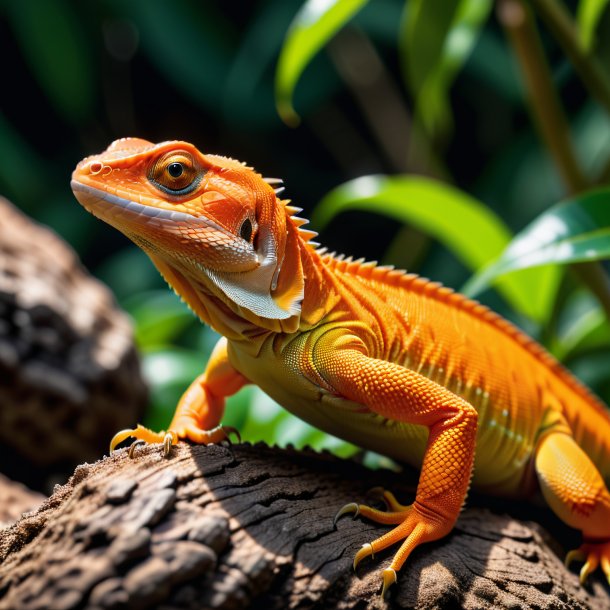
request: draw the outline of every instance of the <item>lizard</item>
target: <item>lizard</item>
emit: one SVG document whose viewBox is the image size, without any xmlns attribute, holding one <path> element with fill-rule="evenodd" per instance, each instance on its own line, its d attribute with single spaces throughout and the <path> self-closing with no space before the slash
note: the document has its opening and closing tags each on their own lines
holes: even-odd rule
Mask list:
<svg viewBox="0 0 610 610">
<path fill-rule="evenodd" d="M 139 443 L 163 442 L 165 456 L 180 440 L 206 444 L 223 441 L 231 431 L 221 425 L 226 397 L 252 382 L 294 414 L 326 432 L 421 469 L 414 502 L 403 506 L 388 489 L 379 491 L 386 510 L 353 502 L 340 509 L 337 515 L 352 514 L 394 527 L 382 536 L 361 546 L 352 564 L 400 542 L 389 566 L 382 571 L 382 596 L 397 580 L 397 574 L 415 548 L 448 535 L 456 522 L 471 484 L 481 492 L 521 499 L 540 491 L 550 507 L 565 524 L 582 531 L 583 544 L 566 555 L 566 563 L 582 560 L 581 583 L 600 566 L 610 582 L 610 416 L 606 406 L 538 343 L 487 307 L 440 284 L 394 268 L 332 254 L 317 245 L 298 209 L 281 197 L 281 180 L 267 179 L 240 161 L 201 152 L 187 141 L 150 142 L 137 138 L 123 138 L 112 143 L 104 152 L 82 159 L 72 174 L 71 187 L 81 206 L 120 231 L 145 251 L 167 282 L 200 319 L 222 335 L 204 370 L 182 395 L 167 431 L 155 432 L 141 426 L 116 433 L 110 449 L 131 436 Z"/>
</svg>

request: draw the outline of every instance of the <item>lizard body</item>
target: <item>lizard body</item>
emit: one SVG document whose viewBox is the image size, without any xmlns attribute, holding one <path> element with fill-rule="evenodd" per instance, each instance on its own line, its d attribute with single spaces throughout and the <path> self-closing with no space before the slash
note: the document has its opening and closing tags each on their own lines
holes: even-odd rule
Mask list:
<svg viewBox="0 0 610 610">
<path fill-rule="evenodd" d="M 489 309 L 434 282 L 375 264 L 338 257 L 314 248 L 300 218 L 262 177 L 236 160 L 203 154 L 186 142 L 149 143 L 132 137 L 114 142 L 104 153 L 82 160 L 73 174 L 72 186 L 77 199 L 86 208 L 127 235 L 146 252 L 168 282 L 202 320 L 223 335 L 206 368 L 182 397 L 167 433 L 154 433 L 141 427 L 118 433 L 113 445 L 130 436 L 149 442 L 216 442 L 226 435 L 220 426 L 225 398 L 247 383 L 255 383 L 286 408 L 324 431 L 423 469 L 414 503 L 405 507 L 388 492 L 383 492 L 387 512 L 352 503 L 339 512 L 354 512 L 396 528 L 359 550 L 354 563 L 398 541 L 402 545 L 383 575 L 384 590 L 396 580 L 396 573 L 417 545 L 444 536 L 453 528 L 471 482 L 484 492 L 513 497 L 531 495 L 539 486 L 550 506 L 566 523 L 583 531 L 584 545 L 567 556 L 587 560 L 580 575 L 582 580 L 600 564 L 610 579 L 610 418 L 607 407 L 538 344 Z"/>
</svg>

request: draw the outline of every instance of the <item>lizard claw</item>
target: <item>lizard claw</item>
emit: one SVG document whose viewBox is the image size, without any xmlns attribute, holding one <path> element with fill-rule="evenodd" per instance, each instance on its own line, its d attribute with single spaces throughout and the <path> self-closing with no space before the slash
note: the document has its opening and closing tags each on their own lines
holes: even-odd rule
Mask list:
<svg viewBox="0 0 610 610">
<path fill-rule="evenodd" d="M 134 459 L 135 455 L 135 451 L 138 446 L 142 446 L 146 444 L 147 443 L 143 440 L 135 440 L 129 447 L 128 451 L 128 455 L 130 459 Z"/>
<path fill-rule="evenodd" d="M 354 571 L 356 571 L 358 564 L 365 558 L 369 556 L 374 559 L 374 554 L 373 547 L 371 543 L 365 543 L 357 553 L 354 557 L 353 563 L 353 567 Z"/>
<path fill-rule="evenodd" d="M 583 551 L 579 549 L 575 549 L 568 552 L 565 557 L 564 562 L 565 568 L 569 568 L 571 564 L 575 561 L 585 561 L 586 557 Z"/>
<path fill-rule="evenodd" d="M 383 569 L 382 579 L 383 577 L 383 583 L 381 593 L 382 600 L 383 599 L 390 586 L 391 586 L 397 582 L 397 574 L 395 570 L 391 568 Z"/>
<path fill-rule="evenodd" d="M 598 542 L 584 542 L 578 549 L 568 552 L 564 562 L 567 568 L 574 561 L 583 561 L 585 562 L 580 571 L 579 578 L 581 585 L 585 584 L 589 575 L 595 571 L 601 563 L 601 568 L 610 585 L 610 541 L 600 541 Z"/>
<path fill-rule="evenodd" d="M 163 441 L 163 453 L 165 458 L 167 458 L 168 457 L 171 450 L 171 447 L 174 442 L 174 440 L 173 435 L 169 432 L 165 434 Z"/>
<path fill-rule="evenodd" d="M 229 426 L 220 426 L 221 430 L 225 433 L 226 440 L 232 445 L 230 437 L 231 434 L 235 435 L 236 438 L 238 443 L 241 443 L 242 440 L 239 432 L 236 428 Z"/>
<path fill-rule="evenodd" d="M 119 444 L 131 436 L 136 439 L 131 445 L 129 449 L 129 457 L 134 458 L 136 448 L 145 444 L 158 443 L 163 443 L 163 451 L 164 457 L 168 456 L 172 444 L 176 444 L 178 440 L 177 434 L 171 431 L 167 432 L 164 431 L 156 433 L 138 424 L 135 429 L 125 429 L 118 432 L 114 435 L 110 443 L 110 451 L 111 455 Z"/>
<path fill-rule="evenodd" d="M 340 517 L 346 514 L 353 513 L 353 519 L 356 519 L 360 513 L 359 507 L 357 503 L 352 502 L 345 505 L 337 512 L 333 520 L 333 525 L 336 530 L 336 524 Z"/>
<path fill-rule="evenodd" d="M 116 446 L 134 434 L 137 431 L 134 429 L 123 429 L 116 433 L 113 437 L 110 442 L 109 449 L 111 455 L 115 450 Z"/>
</svg>

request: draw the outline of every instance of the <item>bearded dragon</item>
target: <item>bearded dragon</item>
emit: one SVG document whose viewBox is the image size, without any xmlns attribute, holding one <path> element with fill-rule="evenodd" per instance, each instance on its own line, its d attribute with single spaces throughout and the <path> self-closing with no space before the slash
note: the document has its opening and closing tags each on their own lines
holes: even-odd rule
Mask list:
<svg viewBox="0 0 610 610">
<path fill-rule="evenodd" d="M 206 444 L 221 441 L 229 432 L 220 425 L 226 397 L 252 382 L 293 413 L 321 430 L 422 469 L 414 502 L 402 506 L 389 491 L 382 491 L 386 511 L 351 502 L 336 515 L 352 513 L 395 528 L 358 550 L 353 564 L 396 543 L 401 545 L 382 575 L 382 594 L 396 581 L 398 572 L 415 547 L 445 537 L 454 527 L 471 483 L 483 492 L 514 498 L 528 496 L 540 489 L 549 506 L 566 524 L 583 532 L 583 545 L 567 554 L 566 561 L 582 560 L 581 582 L 600 565 L 610 581 L 610 416 L 606 406 L 538 344 L 488 308 L 432 281 L 370 262 L 337 256 L 315 247 L 298 209 L 279 197 L 278 180 L 266 179 L 239 161 L 204 153 L 185 141 L 154 144 L 134 137 L 114 141 L 106 151 L 82 160 L 73 173 L 71 186 L 78 201 L 90 212 L 122 232 L 146 252 L 164 278 L 202 320 L 222 335 L 202 375 L 195 379 L 180 400 L 167 432 L 154 432 L 142 427 L 117 433 L 110 449 L 130 436 L 142 442 L 164 442 L 166 455 L 172 444 L 185 440 Z"/>
</svg>

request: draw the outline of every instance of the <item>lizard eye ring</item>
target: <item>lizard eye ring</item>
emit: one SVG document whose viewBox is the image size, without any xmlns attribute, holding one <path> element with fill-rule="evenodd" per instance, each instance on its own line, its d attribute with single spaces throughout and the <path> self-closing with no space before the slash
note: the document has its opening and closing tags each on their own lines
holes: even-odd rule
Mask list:
<svg viewBox="0 0 610 610">
<path fill-rule="evenodd" d="M 186 152 L 172 152 L 158 158 L 151 166 L 148 173 L 148 178 L 154 186 L 167 194 L 174 196 L 181 196 L 186 195 L 192 192 L 196 189 L 200 182 L 205 170 L 196 164 L 190 154 Z"/>
</svg>

